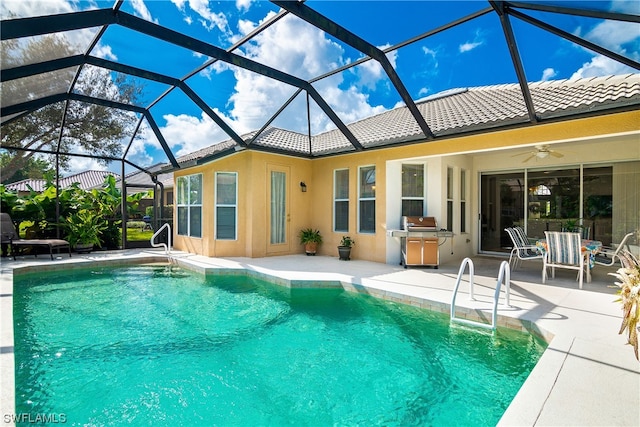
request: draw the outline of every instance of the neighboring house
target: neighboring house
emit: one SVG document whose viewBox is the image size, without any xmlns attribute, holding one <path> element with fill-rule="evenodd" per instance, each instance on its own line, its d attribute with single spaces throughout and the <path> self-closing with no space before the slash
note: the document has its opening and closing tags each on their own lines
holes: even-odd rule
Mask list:
<svg viewBox="0 0 640 427">
<path fill-rule="evenodd" d="M 398 264 L 400 260 L 400 240 L 389 232 L 400 227 L 402 215 L 435 216 L 439 227 L 452 231 L 455 237 L 440 247 L 441 263 L 478 253 L 500 253 L 508 250 L 503 229 L 514 224 L 523 225 L 531 236 L 544 238 L 544 229 L 560 229 L 564 220 L 577 219 L 592 229 L 592 236 L 606 244 L 619 241 L 626 233 L 640 228 L 640 74 L 529 84 L 539 122 L 532 126 L 518 84 L 453 90 L 416 103 L 437 139 L 426 138 L 405 106 L 347 125 L 365 149 L 358 151 L 343 134 L 337 130 L 310 136 L 274 128 L 244 136 L 248 149 L 228 140 L 178 159 L 181 168 L 173 171 L 176 179 L 175 248 L 207 256 L 235 256 L 258 257 L 304 252 L 297 236 L 300 229 L 311 226 L 320 230 L 324 240 L 318 254 L 337 256 L 336 247 L 344 234 L 356 239 L 351 258 Z M 567 114 L 582 113 L 565 121 Z M 316 157 L 302 157 L 304 152 L 313 153 Z"/>
<path fill-rule="evenodd" d="M 116 175 L 115 173 L 107 171 L 89 170 L 59 179 L 59 185 L 61 189 L 65 189 L 71 187 L 74 183 L 78 183 L 80 188 L 86 190 L 90 190 L 94 188 L 100 188 L 104 183 L 106 176 L 111 175 Z M 5 185 L 6 190 L 14 191 L 21 195 L 29 194 L 31 190 L 38 192 L 42 192 L 45 188 L 46 184 L 46 180 L 42 179 L 27 179 Z"/>
<path fill-rule="evenodd" d="M 163 164 L 157 164 L 148 168 L 146 172 L 140 171 L 133 172 L 125 176 L 125 181 L 127 184 L 127 194 L 137 193 L 142 191 L 155 190 L 155 184 L 151 178 L 150 174 L 156 175 L 157 181 L 163 190 L 164 198 L 164 205 L 173 205 L 173 192 L 174 178 L 172 172 L 161 173 L 161 168 L 167 165 Z M 118 176 L 117 185 L 120 186 L 120 179 Z"/>
</svg>

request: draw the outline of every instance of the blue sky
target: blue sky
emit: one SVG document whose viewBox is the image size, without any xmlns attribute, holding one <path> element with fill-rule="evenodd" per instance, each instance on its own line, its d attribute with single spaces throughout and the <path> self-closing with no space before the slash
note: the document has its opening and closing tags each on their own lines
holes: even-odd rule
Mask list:
<svg viewBox="0 0 640 427">
<path fill-rule="evenodd" d="M 517 81 L 497 15 L 492 13 L 387 54 L 414 101 L 453 88 L 513 83 Z M 379 48 L 387 48 L 461 17 L 489 6 L 488 1 L 328 1 L 308 0 L 306 4 Z M 226 49 L 261 23 L 278 12 L 279 8 L 270 2 L 249 0 L 223 1 L 189 0 L 126 0 L 121 10 Z M 309 79 L 359 59 L 363 54 L 290 14 L 234 52 L 304 79 Z M 260 128 L 294 92 L 294 87 L 218 62 L 188 79 L 187 83 L 240 135 Z M 636 72 L 629 68 L 513 18 L 512 23 L 528 81 L 574 78 Z M 401 105 L 401 99 L 381 67 L 372 60 L 313 84 L 315 88 L 346 124 Z M 181 78 L 206 62 L 208 58 L 117 26 L 110 26 L 92 55 Z M 176 157 L 229 138 L 194 103 L 177 90 L 150 110 Z M 640 25 L 528 11 L 529 15 L 638 61 L 640 57 Z M 49 0 L 4 0 L 0 5 L 3 18 L 11 11 L 22 17 L 112 6 L 112 2 Z M 155 137 L 146 125 L 127 157 L 142 166 L 167 161 Z M 306 96 L 299 96 L 274 122 L 275 126 L 307 134 Z M 640 15 L 640 1 L 557 1 L 552 3 Z M 333 128 L 333 124 L 312 102 L 310 122 L 313 134 Z M 145 81 L 144 106 L 167 89 L 163 85 Z M 90 31 L 67 35 L 81 47 L 90 37 Z M 73 170 L 95 168 L 90 159 L 74 160 Z"/>
</svg>

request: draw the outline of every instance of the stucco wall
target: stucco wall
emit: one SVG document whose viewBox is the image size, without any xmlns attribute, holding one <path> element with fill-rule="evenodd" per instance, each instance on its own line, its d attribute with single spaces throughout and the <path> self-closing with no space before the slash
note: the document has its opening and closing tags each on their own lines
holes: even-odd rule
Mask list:
<svg viewBox="0 0 640 427">
<path fill-rule="evenodd" d="M 629 112 L 495 132 L 353 153 L 310 160 L 246 150 L 204 165 L 174 172 L 176 177 L 199 172 L 204 173 L 203 239 L 175 237 L 176 249 L 212 256 L 248 256 L 253 257 L 304 252 L 296 237 L 300 229 L 310 227 L 319 229 L 325 241 L 319 248 L 319 254 L 337 256 L 337 246 L 342 236 L 348 234 L 357 241 L 352 253 L 353 258 L 392 263 L 399 261 L 399 243 L 387 236 L 386 229 L 399 227 L 399 189 L 397 172 L 405 161 L 426 163 L 427 167 L 427 215 L 435 216 L 442 225 L 446 217 L 446 193 L 445 188 L 447 167 L 453 167 L 456 172 L 463 168 L 468 172 L 468 232 L 459 234 L 459 224 L 453 223 L 455 236 L 452 256 L 449 241 L 441 247 L 442 260 L 467 256 L 477 251 L 477 223 L 474 219 L 478 212 L 478 174 L 483 171 L 505 170 L 525 167 L 514 155 L 537 144 L 556 144 L 568 153 L 562 158 L 548 158 L 538 167 L 559 167 L 571 164 L 640 160 L 640 111 Z M 214 171 L 238 171 L 238 239 L 234 241 L 214 241 Z M 268 243 L 268 171 L 273 167 L 288 170 L 289 198 L 288 245 L 273 249 Z M 376 165 L 376 234 L 358 233 L 358 167 Z M 349 168 L 349 233 L 333 232 L 333 192 L 334 170 Z M 307 183 L 307 193 L 300 192 L 300 181 Z M 454 182 L 455 191 L 459 190 L 459 182 Z"/>
<path fill-rule="evenodd" d="M 282 253 L 291 253 L 302 252 L 302 247 L 298 245 L 297 233 L 300 228 L 311 225 L 309 218 L 311 210 L 310 193 L 302 193 L 298 184 L 302 181 L 309 182 L 311 175 L 310 160 L 250 151 L 242 151 L 203 165 L 183 169 L 174 173 L 175 180 L 181 176 L 203 173 L 202 238 L 197 238 L 175 235 L 174 244 L 175 249 L 208 256 L 237 256 L 262 257 L 269 254 L 268 242 L 268 212 L 269 206 L 267 198 L 269 181 L 266 177 L 269 166 L 283 166 L 289 170 L 289 196 L 288 213 L 290 217 L 289 223 L 288 246 Z M 235 172 L 239 175 L 237 179 L 238 193 L 237 240 L 214 240 L 215 184 L 215 172 Z M 177 209 L 174 209 L 174 223 L 177 224 Z"/>
</svg>

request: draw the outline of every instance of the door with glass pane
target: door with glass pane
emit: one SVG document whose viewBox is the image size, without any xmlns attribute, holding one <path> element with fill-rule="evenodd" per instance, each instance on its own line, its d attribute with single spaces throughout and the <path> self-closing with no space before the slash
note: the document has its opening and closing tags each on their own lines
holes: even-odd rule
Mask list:
<svg viewBox="0 0 640 427">
<path fill-rule="evenodd" d="M 481 178 L 480 241 L 480 252 L 508 252 L 512 244 L 504 229 L 508 227 L 519 225 L 524 226 L 524 198 L 526 194 L 526 186 L 524 178 L 524 171 L 499 174 L 483 174 Z"/>
<path fill-rule="evenodd" d="M 267 246 L 267 253 L 271 254 L 286 253 L 290 251 L 290 233 L 289 194 L 289 167 L 270 165 L 268 169 L 267 196 L 268 209 L 267 222 L 268 235 Z"/>
</svg>

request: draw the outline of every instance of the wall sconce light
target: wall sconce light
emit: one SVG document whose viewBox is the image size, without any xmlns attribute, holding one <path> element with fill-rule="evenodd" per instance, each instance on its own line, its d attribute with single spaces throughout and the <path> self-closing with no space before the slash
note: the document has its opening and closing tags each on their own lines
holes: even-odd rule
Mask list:
<svg viewBox="0 0 640 427">
<path fill-rule="evenodd" d="M 307 192 L 307 184 L 306 186 L 305 182 L 300 182 L 301 191 L 303 192 Z"/>
</svg>

